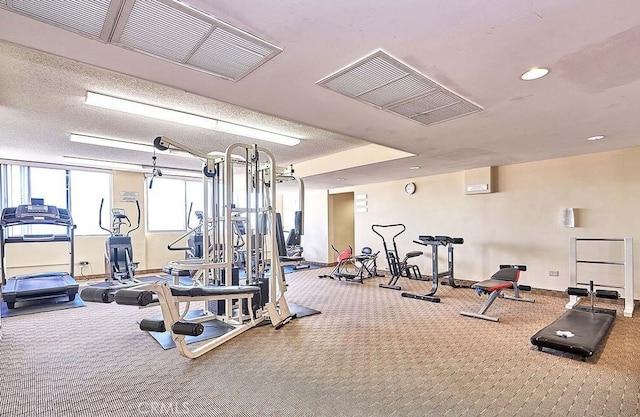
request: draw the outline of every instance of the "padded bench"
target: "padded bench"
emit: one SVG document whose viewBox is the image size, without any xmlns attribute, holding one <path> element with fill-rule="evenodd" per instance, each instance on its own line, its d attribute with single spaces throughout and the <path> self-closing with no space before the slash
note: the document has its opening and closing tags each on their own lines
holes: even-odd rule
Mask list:
<svg viewBox="0 0 640 417">
<path fill-rule="evenodd" d="M 473 284 L 471 288 L 476 290 L 479 295 L 490 294 L 487 300 L 477 313 L 463 311 L 460 314 L 465 316 L 497 322 L 499 318 L 486 315 L 486 312 L 498 297 L 519 301 L 532 302 L 536 300 L 521 297 L 519 290 L 530 290 L 529 286 L 519 286 L 518 283 L 521 271 L 526 271 L 526 265 L 500 265 L 500 269 L 492 275 L 490 279 Z M 506 289 L 514 289 L 514 295 L 503 295 L 502 291 Z"/>
</svg>

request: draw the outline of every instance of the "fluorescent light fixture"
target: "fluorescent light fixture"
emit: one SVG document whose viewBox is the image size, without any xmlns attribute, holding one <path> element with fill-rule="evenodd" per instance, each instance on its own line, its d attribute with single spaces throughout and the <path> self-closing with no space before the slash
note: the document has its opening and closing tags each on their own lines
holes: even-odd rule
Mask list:
<svg viewBox="0 0 640 417">
<path fill-rule="evenodd" d="M 92 136 L 71 133 L 69 139 L 73 142 L 96 145 L 128 150 L 144 152 L 153 152 L 154 147 L 151 145 L 133 142 L 110 139 Z"/>
<path fill-rule="evenodd" d="M 539 79 L 539 78 L 543 77 L 548 74 L 550 70 L 546 68 L 539 68 L 535 67 L 522 74 L 520 78 L 523 80 L 527 81 Z"/>
<path fill-rule="evenodd" d="M 606 137 L 603 135 L 597 135 L 586 138 L 589 141 L 595 141 L 604 139 Z"/>
<path fill-rule="evenodd" d="M 219 121 L 215 130 L 223 132 L 271 142 L 291 146 L 299 144 L 300 140 L 296 138 L 285 136 L 271 132 L 266 131 L 245 126 L 222 121 Z"/>
<path fill-rule="evenodd" d="M 163 176 L 174 176 L 185 177 L 198 178 L 202 178 L 203 174 L 202 172 L 190 171 L 177 170 L 171 169 L 161 168 Z"/>
<path fill-rule="evenodd" d="M 94 106 L 158 119 L 223 132 L 260 140 L 291 146 L 299 144 L 300 140 L 296 138 L 245 126 L 170 109 L 163 108 L 151 105 L 105 95 L 88 91 L 85 103 Z"/>
<path fill-rule="evenodd" d="M 172 149 L 164 151 L 157 150 L 153 145 L 130 141 L 111 139 L 93 136 L 72 133 L 69 137 L 71 142 L 81 143 L 102 146 L 120 149 L 128 150 L 151 153 L 155 152 L 159 154 L 184 157 L 193 157 L 193 156 L 183 151 Z"/>
<path fill-rule="evenodd" d="M 108 168 L 127 171 L 142 171 L 143 167 L 140 165 L 131 164 L 109 161 L 101 160 L 97 160 L 86 158 L 73 157 L 67 156 L 63 156 L 64 160 L 69 163 L 81 166 L 103 168 Z"/>
<path fill-rule="evenodd" d="M 409 169 L 412 170 L 416 170 L 420 169 L 420 166 L 410 166 Z"/>
</svg>

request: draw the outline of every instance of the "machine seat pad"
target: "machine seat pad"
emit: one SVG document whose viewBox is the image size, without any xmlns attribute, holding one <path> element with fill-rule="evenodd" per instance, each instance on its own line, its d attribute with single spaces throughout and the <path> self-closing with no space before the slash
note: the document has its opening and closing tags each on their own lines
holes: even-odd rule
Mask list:
<svg viewBox="0 0 640 417">
<path fill-rule="evenodd" d="M 508 288 L 513 288 L 514 282 L 512 281 L 507 281 L 494 279 L 490 279 L 473 284 L 472 287 L 474 289 L 479 289 L 485 292 L 491 292 Z"/>
<path fill-rule="evenodd" d="M 169 287 L 173 296 L 191 297 L 214 296 L 238 295 L 250 293 L 254 294 L 259 292 L 260 288 L 256 286 L 196 286 L 198 287 L 173 285 Z"/>
<path fill-rule="evenodd" d="M 280 256 L 279 259 L 282 262 L 300 262 L 305 260 L 305 258 L 301 256 Z"/>
</svg>

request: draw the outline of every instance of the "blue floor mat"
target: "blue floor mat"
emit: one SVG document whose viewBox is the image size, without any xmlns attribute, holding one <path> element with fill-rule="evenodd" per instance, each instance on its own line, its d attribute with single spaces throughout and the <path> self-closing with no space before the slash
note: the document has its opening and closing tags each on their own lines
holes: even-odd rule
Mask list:
<svg viewBox="0 0 640 417">
<path fill-rule="evenodd" d="M 16 308 L 12 309 L 8 309 L 6 303 L 2 301 L 0 312 L 1 318 L 11 317 L 28 314 L 32 314 L 65 309 L 81 307 L 86 306 L 78 294 L 72 302 L 68 301 L 68 296 L 65 295 L 60 297 L 42 300 L 37 300 L 21 302 L 16 302 Z"/>
</svg>

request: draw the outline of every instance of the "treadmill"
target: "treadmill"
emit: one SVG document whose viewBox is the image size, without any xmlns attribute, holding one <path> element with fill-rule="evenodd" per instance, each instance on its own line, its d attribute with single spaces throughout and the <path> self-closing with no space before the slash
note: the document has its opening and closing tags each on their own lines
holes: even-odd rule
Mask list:
<svg viewBox="0 0 640 417">
<path fill-rule="evenodd" d="M 75 300 L 79 286 L 73 277 L 74 269 L 74 225 L 69 211 L 52 205 L 45 205 L 43 199 L 32 199 L 31 203 L 3 209 L 0 219 L 0 246 L 2 253 L 0 260 L 2 284 L 2 296 L 9 309 L 14 309 L 17 303 L 30 301 L 48 300 L 65 296 L 69 302 Z M 6 264 L 6 244 L 17 243 L 30 243 L 33 242 L 67 242 L 69 246 L 70 262 L 70 273 L 60 272 L 29 274 L 20 275 L 7 279 Z M 65 229 L 63 234 L 30 234 L 10 236 L 8 230 L 11 226 L 38 225 L 55 225 Z"/>
</svg>

